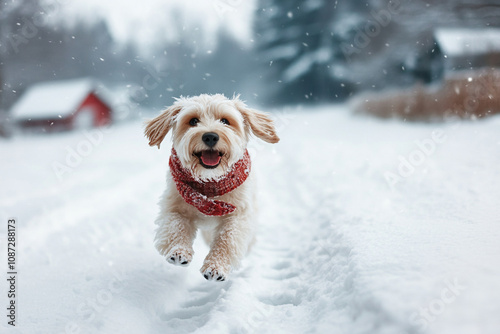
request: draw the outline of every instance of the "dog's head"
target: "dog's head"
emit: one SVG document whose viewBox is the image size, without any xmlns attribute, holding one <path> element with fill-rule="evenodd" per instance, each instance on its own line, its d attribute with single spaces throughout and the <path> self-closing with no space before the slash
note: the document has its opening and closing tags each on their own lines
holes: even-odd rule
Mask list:
<svg viewBox="0 0 500 334">
<path fill-rule="evenodd" d="M 269 143 L 277 143 L 279 139 L 272 121 L 267 114 L 247 107 L 238 97 L 231 99 L 219 94 L 209 95 L 205 94 L 189 98 L 180 98 L 157 117 L 146 123 L 145 134 L 148 138 L 150 147 L 155 145 L 159 147 L 168 132 L 172 130 L 173 145 L 183 166 L 191 171 L 194 176 L 201 179 L 213 179 L 226 174 L 233 164 L 243 157 L 249 138 L 251 133 Z"/>
</svg>

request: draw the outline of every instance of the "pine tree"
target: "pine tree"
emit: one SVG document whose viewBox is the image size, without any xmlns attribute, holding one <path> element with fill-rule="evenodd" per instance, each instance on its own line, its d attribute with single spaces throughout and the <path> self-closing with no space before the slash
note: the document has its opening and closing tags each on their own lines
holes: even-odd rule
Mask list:
<svg viewBox="0 0 500 334">
<path fill-rule="evenodd" d="M 301 1 L 297 0 L 284 1 L 274 0 L 261 0 L 256 16 L 255 29 L 259 55 L 259 59 L 269 67 L 268 76 L 271 80 L 265 84 L 271 85 L 270 98 L 270 103 L 286 103 L 333 100 L 345 97 L 349 92 L 348 84 L 332 75 L 332 63 L 337 62 L 342 62 L 344 58 L 339 46 L 340 42 L 339 38 L 334 32 L 332 28 L 333 21 L 337 15 L 337 2 L 326 0 Z"/>
</svg>

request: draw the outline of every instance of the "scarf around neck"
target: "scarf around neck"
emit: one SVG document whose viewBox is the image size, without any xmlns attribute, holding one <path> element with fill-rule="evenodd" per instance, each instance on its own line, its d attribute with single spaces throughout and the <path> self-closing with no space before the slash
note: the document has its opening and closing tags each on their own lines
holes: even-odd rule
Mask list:
<svg viewBox="0 0 500 334">
<path fill-rule="evenodd" d="M 229 172 L 217 179 L 203 180 L 195 178 L 189 170 L 183 167 L 173 147 L 169 162 L 170 170 L 178 192 L 187 203 L 195 207 L 202 213 L 209 216 L 223 216 L 235 211 L 236 207 L 229 203 L 211 198 L 226 194 L 240 186 L 247 178 L 251 169 L 251 161 L 247 150 L 245 150 L 244 156 L 234 164 Z"/>
</svg>

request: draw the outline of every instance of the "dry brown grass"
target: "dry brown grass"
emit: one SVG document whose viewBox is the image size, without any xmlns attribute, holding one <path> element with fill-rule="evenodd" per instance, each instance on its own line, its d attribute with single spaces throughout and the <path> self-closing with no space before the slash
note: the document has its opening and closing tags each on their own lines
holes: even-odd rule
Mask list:
<svg viewBox="0 0 500 334">
<path fill-rule="evenodd" d="M 352 103 L 355 112 L 367 113 L 384 118 L 394 117 L 412 120 L 438 120 L 452 116 L 463 118 L 478 118 L 500 113 L 500 69 L 485 69 L 481 70 L 458 72 L 444 80 L 440 86 L 425 87 L 419 84 L 410 89 L 380 93 L 368 93 L 354 99 Z"/>
</svg>

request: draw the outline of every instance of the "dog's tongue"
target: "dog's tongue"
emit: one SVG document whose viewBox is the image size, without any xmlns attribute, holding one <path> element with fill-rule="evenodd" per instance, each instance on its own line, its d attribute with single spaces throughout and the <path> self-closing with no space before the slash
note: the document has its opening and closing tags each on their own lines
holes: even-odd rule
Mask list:
<svg viewBox="0 0 500 334">
<path fill-rule="evenodd" d="M 210 166 L 215 166 L 220 162 L 221 158 L 218 151 L 213 151 L 205 150 L 207 151 L 202 151 L 201 158 L 202 161 L 205 165 Z"/>
</svg>

